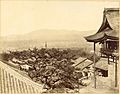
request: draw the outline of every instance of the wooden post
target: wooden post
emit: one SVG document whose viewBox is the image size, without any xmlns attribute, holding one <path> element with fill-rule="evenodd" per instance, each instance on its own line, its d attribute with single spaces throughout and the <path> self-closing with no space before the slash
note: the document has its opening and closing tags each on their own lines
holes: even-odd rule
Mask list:
<svg viewBox="0 0 120 94">
<path fill-rule="evenodd" d="M 114 55 L 113 57 L 113 64 L 114 62 Z"/>
<path fill-rule="evenodd" d="M 95 62 L 96 64 L 95 57 L 95 41 L 94 43 L 94 56 L 93 60 L 94 68 L 94 88 L 96 88 L 96 80 L 95 67 Z"/>
<path fill-rule="evenodd" d="M 115 68 L 115 87 L 117 87 L 117 59 L 116 57 Z"/>
<path fill-rule="evenodd" d="M 109 58 L 109 54 L 108 57 L 108 64 L 110 64 Z"/>
</svg>

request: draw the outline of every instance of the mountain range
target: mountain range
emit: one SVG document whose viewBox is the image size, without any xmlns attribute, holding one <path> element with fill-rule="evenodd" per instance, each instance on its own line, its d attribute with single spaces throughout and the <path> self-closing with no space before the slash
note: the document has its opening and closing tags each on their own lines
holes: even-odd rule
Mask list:
<svg viewBox="0 0 120 94">
<path fill-rule="evenodd" d="M 69 30 L 59 30 L 45 29 L 40 29 L 42 30 L 37 30 L 32 32 L 20 35 L 13 35 L 1 37 L 2 40 L 5 41 L 11 41 L 26 40 L 37 40 L 48 41 L 48 40 L 50 41 L 53 40 L 51 41 L 56 40 L 79 40 L 85 36 L 89 36 L 87 35 L 90 34 L 92 31 L 93 33 L 93 30 L 89 31 L 83 31 Z"/>
<path fill-rule="evenodd" d="M 88 44 L 84 38 L 86 36 L 90 35 L 93 30 L 89 31 L 84 31 L 68 30 L 58 30 L 40 29 L 42 30 L 37 30 L 32 32 L 21 35 L 14 35 L 1 37 L 1 44 L 3 49 L 3 47 L 6 48 L 15 48 L 15 49 L 19 48 L 19 49 L 23 48 L 27 48 L 36 47 L 34 46 L 39 47 L 44 47 L 44 43 L 46 42 L 48 43 L 48 47 L 63 47 L 61 48 L 68 47 L 66 48 L 73 47 L 78 47 L 82 46 L 83 47 L 88 45 Z"/>
</svg>

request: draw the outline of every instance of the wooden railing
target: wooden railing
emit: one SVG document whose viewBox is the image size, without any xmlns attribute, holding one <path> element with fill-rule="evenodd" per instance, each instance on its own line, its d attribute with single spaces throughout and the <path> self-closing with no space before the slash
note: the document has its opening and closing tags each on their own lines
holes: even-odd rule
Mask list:
<svg viewBox="0 0 120 94">
<path fill-rule="evenodd" d="M 102 48 L 100 48 L 101 55 L 102 54 L 109 56 L 112 56 L 114 52 L 115 53 L 119 53 L 117 51 L 108 49 Z"/>
<path fill-rule="evenodd" d="M 100 51 L 102 54 L 109 55 L 113 55 L 111 54 L 115 51 L 113 50 L 107 49 L 101 48 L 100 47 Z"/>
</svg>

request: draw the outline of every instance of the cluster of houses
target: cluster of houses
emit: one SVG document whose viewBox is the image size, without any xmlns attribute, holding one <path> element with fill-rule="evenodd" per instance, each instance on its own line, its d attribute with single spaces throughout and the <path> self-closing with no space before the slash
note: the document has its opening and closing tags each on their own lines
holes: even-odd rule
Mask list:
<svg viewBox="0 0 120 94">
<path fill-rule="evenodd" d="M 12 66 L 21 70 L 23 70 L 28 71 L 30 67 L 31 68 L 33 66 L 28 65 L 27 62 L 29 60 L 30 61 L 34 61 L 30 59 L 27 60 L 21 61 L 15 58 L 13 58 L 13 59 L 8 61 L 8 62 L 10 65 L 11 66 Z"/>
</svg>

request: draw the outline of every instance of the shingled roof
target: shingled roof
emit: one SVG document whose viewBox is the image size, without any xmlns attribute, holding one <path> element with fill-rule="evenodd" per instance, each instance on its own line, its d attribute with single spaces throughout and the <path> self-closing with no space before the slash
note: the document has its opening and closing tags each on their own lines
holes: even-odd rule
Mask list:
<svg viewBox="0 0 120 94">
<path fill-rule="evenodd" d="M 119 8 L 105 8 L 103 14 L 103 21 L 101 26 L 97 32 L 96 34 L 85 37 L 85 39 L 89 42 L 98 42 L 108 39 L 118 39 L 119 37 Z"/>
</svg>

